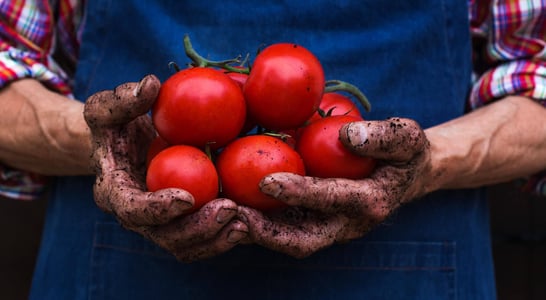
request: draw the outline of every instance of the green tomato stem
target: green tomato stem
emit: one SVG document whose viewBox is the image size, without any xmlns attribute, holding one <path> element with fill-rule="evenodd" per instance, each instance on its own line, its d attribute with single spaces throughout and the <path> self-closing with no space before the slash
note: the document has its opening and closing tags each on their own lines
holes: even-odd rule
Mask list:
<svg viewBox="0 0 546 300">
<path fill-rule="evenodd" d="M 238 73 L 249 74 L 249 68 L 234 67 L 230 64 L 241 64 L 241 56 L 231 59 L 220 61 L 215 61 L 209 60 L 205 58 L 196 52 L 191 43 L 189 36 L 186 33 L 183 40 L 185 52 L 186 56 L 192 60 L 192 65 L 198 67 L 217 67 L 232 72 Z"/>
<path fill-rule="evenodd" d="M 211 143 L 207 143 L 205 146 L 204 151 L 208 158 L 212 161 L 214 161 L 213 156 L 212 150 L 210 144 Z"/>
<path fill-rule="evenodd" d="M 279 132 L 273 132 L 267 131 L 267 132 L 260 133 L 264 135 L 265 135 L 279 138 L 284 141 L 289 138 L 292 137 L 290 134 Z"/>
<path fill-rule="evenodd" d="M 175 72 L 177 72 L 181 70 L 181 68 L 174 62 L 169 62 L 168 66 L 170 66 L 168 67 L 174 69 Z"/>
<path fill-rule="evenodd" d="M 371 104 L 367 98 L 361 90 L 356 86 L 347 82 L 339 80 L 330 80 L 326 81 L 324 93 L 329 92 L 343 91 L 348 93 L 354 96 L 363 106 L 368 113 L 371 109 Z"/>
</svg>

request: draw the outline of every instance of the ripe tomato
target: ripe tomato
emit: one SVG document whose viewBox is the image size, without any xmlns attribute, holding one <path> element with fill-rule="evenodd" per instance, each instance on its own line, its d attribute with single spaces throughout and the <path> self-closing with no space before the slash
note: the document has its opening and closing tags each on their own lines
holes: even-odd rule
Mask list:
<svg viewBox="0 0 546 300">
<path fill-rule="evenodd" d="M 154 157 L 160 152 L 170 146 L 161 136 L 156 136 L 152 141 L 149 148 L 148 148 L 146 160 L 146 165 L 149 166 L 149 164 Z"/>
<path fill-rule="evenodd" d="M 160 88 L 159 94 L 152 110 L 152 119 L 158 133 L 170 144 L 186 144 L 201 148 L 210 143 L 212 148 L 219 148 L 225 145 L 239 134 L 246 118 L 246 106 L 242 91 L 236 82 L 225 74 L 210 68 L 196 67 L 179 71 L 167 79 Z"/>
<path fill-rule="evenodd" d="M 155 191 L 166 188 L 178 188 L 183 189 L 191 193 L 195 201 L 194 206 L 191 211 L 195 211 L 208 202 L 216 198 L 219 191 L 219 178 L 217 172 L 213 163 L 207 155 L 199 149 L 192 146 L 182 145 L 176 145 L 167 148 L 157 154 L 151 161 L 147 171 L 146 180 L 146 184 L 149 191 Z"/>
<path fill-rule="evenodd" d="M 300 135 L 297 141 L 296 149 L 300 154 L 304 162 L 307 174 L 311 176 L 326 178 L 338 178 L 359 179 L 368 176 L 372 171 L 375 165 L 375 160 L 371 158 L 359 156 L 349 151 L 339 140 L 339 130 L 344 124 L 362 120 L 360 117 L 341 115 L 322 118 L 312 123 L 301 129 Z"/>
<path fill-rule="evenodd" d="M 277 138 L 265 135 L 251 135 L 236 140 L 226 146 L 217 158 L 216 165 L 221 183 L 223 195 L 240 204 L 264 211 L 270 211 L 286 207 L 286 204 L 262 193 L 259 188 L 259 183 L 266 175 L 277 172 L 292 172 L 297 174 L 304 175 L 305 171 L 302 159 L 297 152 L 281 140 Z"/>
<path fill-rule="evenodd" d="M 296 129 L 293 129 L 285 130 L 281 132 L 277 133 L 281 136 L 276 137 L 279 138 L 289 145 L 291 148 L 295 149 L 296 147 L 296 142 L 299 135 L 300 128 Z"/>
<path fill-rule="evenodd" d="M 232 72 L 224 70 L 222 71 L 238 84 L 241 88 L 242 89 L 248 77 L 248 74 L 233 72 Z"/>
<path fill-rule="evenodd" d="M 311 117 L 318 107 L 325 87 L 325 81 L 324 72 L 318 59 L 307 49 L 299 45 L 287 43 L 278 43 L 268 47 L 258 54 L 252 66 L 247 80 L 243 88 L 244 95 L 247 102 L 248 115 L 263 127 L 271 130 L 280 131 L 298 127 Z"/>
<path fill-rule="evenodd" d="M 350 115 L 363 119 L 358 108 L 352 100 L 346 96 L 339 93 L 333 92 L 327 92 L 329 93 L 324 93 L 321 101 L 319 107 L 322 111 L 326 114 L 330 113 L 329 116 L 340 115 Z M 310 119 L 309 122 L 312 122 L 323 117 L 316 111 Z"/>
<path fill-rule="evenodd" d="M 242 91 L 243 87 L 247 80 L 248 76 L 248 74 L 234 72 L 230 72 L 225 70 L 221 70 L 226 74 L 240 86 L 240 87 Z M 250 119 L 247 113 L 247 117 L 243 126 L 242 127 L 240 134 L 243 135 L 247 134 L 249 132 L 256 126 L 256 122 Z"/>
</svg>

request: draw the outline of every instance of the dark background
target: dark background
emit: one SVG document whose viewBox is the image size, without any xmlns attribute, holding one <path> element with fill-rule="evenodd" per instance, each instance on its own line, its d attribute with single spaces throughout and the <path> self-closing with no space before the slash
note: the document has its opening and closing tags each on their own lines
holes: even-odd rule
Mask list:
<svg viewBox="0 0 546 300">
<path fill-rule="evenodd" d="M 496 267 L 497 287 L 499 300 L 509 300 L 514 299 L 523 300 L 546 299 L 546 198 L 535 197 L 518 192 L 510 183 L 491 187 L 489 191 L 494 256 Z M 39 244 L 45 209 L 47 203 L 46 199 L 35 201 L 17 201 L 0 198 L 0 236 L 3 240 L 0 247 L 0 299 L 26 299 L 30 285 L 32 273 Z"/>
</svg>

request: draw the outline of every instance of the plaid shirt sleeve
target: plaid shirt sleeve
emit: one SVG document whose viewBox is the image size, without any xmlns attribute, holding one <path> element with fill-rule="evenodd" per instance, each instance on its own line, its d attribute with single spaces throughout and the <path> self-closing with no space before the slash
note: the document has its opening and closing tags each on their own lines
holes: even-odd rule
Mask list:
<svg viewBox="0 0 546 300">
<path fill-rule="evenodd" d="M 508 95 L 518 95 L 530 97 L 546 106 L 546 1 L 538 1 L 473 0 L 469 0 L 469 15 L 474 48 L 474 60 L 476 80 L 469 97 L 469 108 L 474 109 Z M 522 190 L 546 197 L 546 171 L 523 180 Z"/>
<path fill-rule="evenodd" d="M 510 94 L 524 95 L 545 103 L 546 99 L 546 2 L 537 1 L 468 0 L 470 24 L 474 42 L 474 58 L 476 69 L 476 81 L 469 98 L 469 107 L 474 109 Z M 64 94 L 70 95 L 72 71 L 76 61 L 80 38 L 78 31 L 82 22 L 84 0 L 21 0 L 21 1 L 0 1 L 0 88 L 17 79 L 25 77 L 37 78 L 47 86 Z M 43 180 L 34 175 L 10 169 L 0 165 L 0 195 L 23 199 L 32 198 L 43 190 Z M 538 176 L 529 180 L 526 188 L 546 196 L 546 176 Z M 58 22 L 53 22 L 53 16 L 57 16 Z"/>
<path fill-rule="evenodd" d="M 527 96 L 544 103 L 546 98 L 546 1 L 514 1 L 492 0 L 469 0 L 469 14 L 474 47 L 474 60 L 476 68 L 477 80 L 470 94 L 469 102 L 470 108 L 476 108 L 503 97 L 512 94 Z"/>
<path fill-rule="evenodd" d="M 0 1 L 0 90 L 13 81 L 23 78 L 34 78 L 41 81 L 47 88 L 71 97 L 71 81 L 75 67 L 80 39 L 79 28 L 81 28 L 84 4 L 84 0 L 21 0 L 19 1 Z M 12 169 L 0 163 L 0 196 L 18 199 L 33 199 L 39 197 L 45 188 L 47 179 L 39 175 Z"/>
</svg>

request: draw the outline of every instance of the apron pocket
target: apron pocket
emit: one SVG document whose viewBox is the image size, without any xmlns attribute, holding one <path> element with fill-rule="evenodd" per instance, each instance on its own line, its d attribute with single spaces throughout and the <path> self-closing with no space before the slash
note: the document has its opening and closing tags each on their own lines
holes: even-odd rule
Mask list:
<svg viewBox="0 0 546 300">
<path fill-rule="evenodd" d="M 97 223 L 96 227 L 90 278 L 90 299 L 214 299 L 218 298 L 255 299 L 456 299 L 456 243 L 447 241 L 373 241 L 359 240 L 325 249 L 305 259 L 299 260 L 254 246 L 241 246 L 216 258 L 197 263 L 185 264 L 177 262 L 172 256 L 136 234 L 125 230 L 118 223 Z"/>
</svg>

